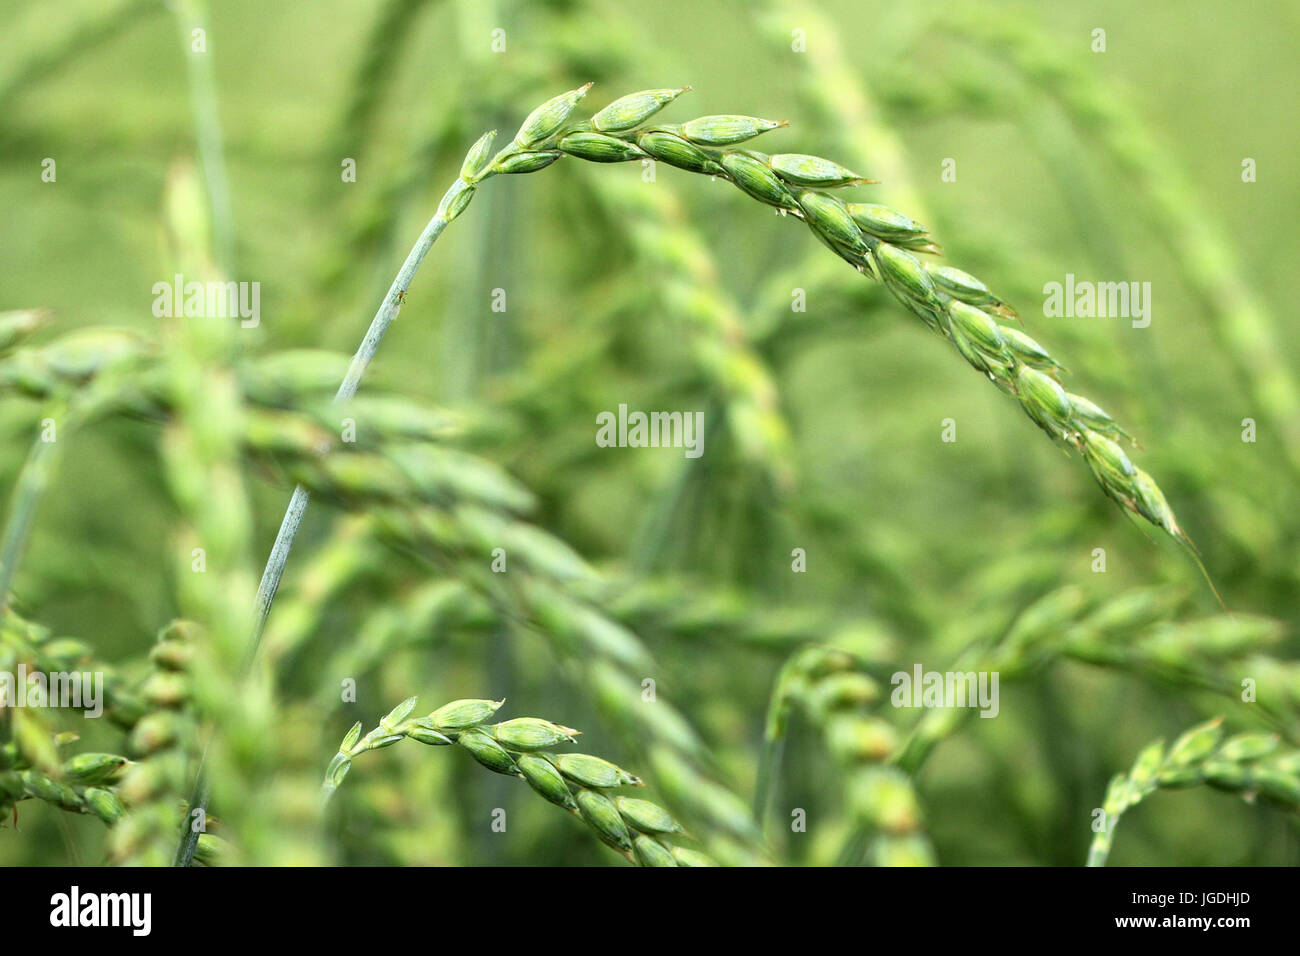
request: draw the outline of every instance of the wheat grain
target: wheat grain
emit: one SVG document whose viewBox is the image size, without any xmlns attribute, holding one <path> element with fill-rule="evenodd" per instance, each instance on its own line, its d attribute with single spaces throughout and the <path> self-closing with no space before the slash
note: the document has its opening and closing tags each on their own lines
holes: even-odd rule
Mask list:
<svg viewBox="0 0 1300 956">
<path fill-rule="evenodd" d="M 327 800 L 341 784 L 356 757 L 365 752 L 386 748 L 408 738 L 431 746 L 460 746 L 476 761 L 493 772 L 521 778 L 544 799 L 578 816 L 601 840 L 635 864 L 646 866 L 712 865 L 710 858 L 667 842 L 666 836 L 684 832 L 667 811 L 652 802 L 611 793 L 622 787 L 643 785 L 640 779 L 603 758 L 577 753 L 554 754 L 549 748 L 572 742 L 579 731 L 538 718 L 519 718 L 488 724 L 504 702 L 472 698 L 454 701 L 420 717 L 411 717 L 418 700 L 413 696 L 395 707 L 373 730 L 363 736 L 360 721 L 346 734 L 324 777 L 323 790 Z"/>
<path fill-rule="evenodd" d="M 56 734 L 44 708 L 0 707 L 0 823 L 12 812 L 17 820 L 16 803 L 26 799 L 37 799 L 69 812 L 93 814 L 108 824 L 117 819 L 119 803 L 112 791 L 97 784 L 113 782 L 128 765 L 127 758 L 119 754 L 87 753 L 63 759 L 59 747 L 76 739 L 75 735 Z M 13 608 L 5 606 L 0 614 L 0 673 L 14 674 L 20 661 L 34 672 L 55 673 L 76 667 L 96 669 L 105 674 L 104 689 L 110 718 L 120 721 L 125 707 L 117 679 L 110 667 L 90 656 L 88 646 L 72 638 L 54 638 L 49 629 L 21 617 Z"/>
</svg>

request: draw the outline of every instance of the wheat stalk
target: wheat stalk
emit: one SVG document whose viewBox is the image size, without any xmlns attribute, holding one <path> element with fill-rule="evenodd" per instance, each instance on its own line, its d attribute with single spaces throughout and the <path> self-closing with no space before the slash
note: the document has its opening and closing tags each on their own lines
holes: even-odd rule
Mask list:
<svg viewBox="0 0 1300 956">
<path fill-rule="evenodd" d="M 362 723 L 357 721 L 345 737 L 324 775 L 323 792 L 327 800 L 341 784 L 357 755 L 388 747 L 406 739 L 433 746 L 458 746 L 489 771 L 521 778 L 540 796 L 579 817 L 601 841 L 640 866 L 708 866 L 716 864 L 703 853 L 668 842 L 669 836 L 685 832 L 667 811 L 652 802 L 615 794 L 615 790 L 643 785 L 639 778 L 602 758 L 580 753 L 556 754 L 551 748 L 573 742 L 579 731 L 538 718 L 519 718 L 488 724 L 504 701 L 465 699 L 450 702 L 425 716 L 411 717 L 419 698 L 411 697 L 401 703 L 380 721 L 379 726 L 362 737 Z"/>
<path fill-rule="evenodd" d="M 1202 784 L 1252 800 L 1258 797 L 1290 811 L 1300 810 L 1300 750 L 1280 749 L 1277 735 L 1261 733 L 1242 733 L 1223 741 L 1220 717 L 1186 731 L 1166 750 L 1161 740 L 1144 747 L 1129 771 L 1112 777 L 1101 809 L 1105 812 L 1088 851 L 1087 866 L 1105 866 L 1113 844 L 1114 830 L 1123 814 L 1158 789 L 1178 789 Z"/>
</svg>

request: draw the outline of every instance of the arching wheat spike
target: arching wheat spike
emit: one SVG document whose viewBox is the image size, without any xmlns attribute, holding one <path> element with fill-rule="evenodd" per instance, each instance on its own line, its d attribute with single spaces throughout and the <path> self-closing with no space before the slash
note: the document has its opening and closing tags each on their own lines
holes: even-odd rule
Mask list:
<svg viewBox="0 0 1300 956">
<path fill-rule="evenodd" d="M 365 752 L 387 748 L 406 738 L 433 745 L 457 745 L 490 771 L 521 778 L 541 797 L 581 818 L 597 838 L 639 866 L 697 866 L 717 865 L 705 854 L 666 842 L 666 837 L 685 833 L 668 811 L 653 802 L 614 794 L 618 788 L 643 785 L 639 778 L 605 759 L 586 754 L 545 752 L 551 747 L 572 742 L 580 731 L 538 718 L 525 717 L 487 724 L 504 702 L 467 698 L 449 703 L 424 716 L 411 717 L 418 699 L 411 697 L 394 708 L 375 729 L 363 736 L 360 721 L 348 731 L 326 771 L 322 789 L 327 798 L 339 787 L 356 757 Z"/>
<path fill-rule="evenodd" d="M 970 365 L 1019 402 L 1028 417 L 1057 444 L 1080 452 L 1095 468 L 1089 435 L 1130 437 L 1097 403 L 1065 391 L 1058 378 L 1065 368 L 1039 343 L 1006 321 L 1018 321 L 1015 311 L 977 278 L 955 267 L 923 261 L 912 254 L 939 251 L 925 229 L 902 213 L 880 204 L 844 202 L 824 190 L 873 182 L 830 159 L 803 153 L 768 154 L 734 146 L 787 125 L 782 121 L 732 114 L 705 115 L 678 125 L 637 125 L 681 94 L 682 90 L 651 90 L 625 96 L 596 114 L 597 120 L 565 128 L 564 122 L 588 88 L 584 87 L 549 101 L 528 119 L 512 144 L 495 157 L 486 174 L 531 172 L 548 166 L 564 155 L 597 163 L 624 162 L 649 157 L 680 169 L 727 179 L 753 198 L 805 222 L 820 241 L 863 274 L 874 277 L 930 329 L 947 338 Z M 1136 469 L 1102 482 L 1103 490 L 1124 509 L 1161 528 L 1194 551 L 1157 484 L 1149 475 Z"/>
</svg>

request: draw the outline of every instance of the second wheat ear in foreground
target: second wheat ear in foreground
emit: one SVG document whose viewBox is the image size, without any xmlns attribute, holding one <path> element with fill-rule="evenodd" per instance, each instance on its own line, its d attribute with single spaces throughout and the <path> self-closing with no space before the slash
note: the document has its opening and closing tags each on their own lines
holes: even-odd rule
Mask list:
<svg viewBox="0 0 1300 956">
<path fill-rule="evenodd" d="M 690 88 L 645 90 L 622 97 L 582 122 L 569 119 L 591 84 L 550 99 L 531 114 L 507 147 L 490 156 L 495 133 L 486 134 L 471 150 L 441 209 L 450 221 L 467 207 L 477 186 L 493 175 L 531 173 L 568 156 L 600 164 L 652 159 L 680 169 L 729 181 L 751 197 L 805 223 L 822 243 L 864 275 L 879 280 L 907 310 L 950 343 L 971 366 L 1018 402 L 1030 419 L 1057 445 L 1080 452 L 1104 493 L 1123 508 L 1161 528 L 1191 549 L 1192 545 L 1153 477 L 1134 465 L 1118 440 L 1133 440 L 1098 404 L 1065 389 L 1059 378 L 1062 367 L 1045 348 L 1014 325 L 1016 313 L 979 280 L 961 270 L 922 259 L 913 253 L 936 254 L 939 250 L 924 227 L 903 214 L 880 204 L 844 202 L 826 190 L 873 182 L 830 160 L 808 154 L 768 154 L 737 146 L 788 123 L 743 115 L 707 115 L 677 125 L 646 122 Z"/>
<path fill-rule="evenodd" d="M 641 786 L 643 781 L 607 760 L 587 754 L 552 752 L 555 747 L 573 742 L 579 731 L 538 718 L 524 717 L 497 723 L 488 723 L 505 701 L 466 699 L 450 702 L 425 716 L 411 717 L 418 698 L 412 697 L 402 702 L 380 721 L 379 726 L 362 737 L 362 725 L 358 721 L 346 735 L 325 774 L 322 789 L 327 800 L 341 784 L 356 757 L 365 752 L 382 749 L 406 739 L 433 746 L 457 746 L 490 771 L 522 779 L 544 799 L 576 815 L 603 842 L 635 864 L 648 867 L 685 867 L 716 866 L 716 862 L 702 852 L 678 845 L 672 838 L 686 833 L 666 810 L 650 801 L 614 794 L 615 789 Z"/>
</svg>

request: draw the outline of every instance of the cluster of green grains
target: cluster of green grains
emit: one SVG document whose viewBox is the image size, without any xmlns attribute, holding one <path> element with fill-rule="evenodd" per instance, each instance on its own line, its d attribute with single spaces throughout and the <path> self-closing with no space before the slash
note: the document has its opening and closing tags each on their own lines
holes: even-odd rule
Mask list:
<svg viewBox="0 0 1300 956">
<path fill-rule="evenodd" d="M 403 398 L 383 395 L 357 397 L 345 411 L 318 403 L 320 394 L 346 369 L 346 357 L 333 353 L 299 349 L 241 362 L 235 375 L 240 387 L 240 401 L 248 403 L 238 422 L 241 449 L 256 463 L 279 469 L 312 491 L 345 504 L 442 499 L 458 494 L 477 497 L 486 503 L 521 510 L 531 505 L 531 496 L 488 461 L 436 444 L 465 434 L 464 423 L 450 413 Z M 99 407 L 167 420 L 177 417 L 186 397 L 151 346 L 133 335 L 107 330 L 93 330 L 59 338 L 47 346 L 22 348 L 0 360 L 0 388 L 11 387 L 30 397 L 52 399 L 84 387 L 109 370 L 127 377 L 134 370 L 143 380 L 97 380 L 98 390 L 84 401 L 99 401 Z M 348 441 L 339 441 L 346 428 Z"/>
<path fill-rule="evenodd" d="M 149 655 L 152 670 L 135 692 L 144 710 L 130 728 L 127 751 L 136 761 L 119 782 L 118 794 L 128 809 L 111 832 L 108 845 L 109 859 L 116 864 L 163 866 L 170 865 L 183 818 L 179 812 L 188 787 L 191 761 L 197 748 L 196 724 L 191 709 L 191 666 L 199 630 L 191 622 L 175 621 L 162 630 Z"/>
<path fill-rule="evenodd" d="M 345 407 L 321 403 L 321 397 L 347 363 L 341 355 L 311 350 L 278 353 L 241 363 L 239 380 L 246 407 L 241 436 L 244 452 L 256 461 L 283 473 L 313 494 L 346 507 L 423 502 L 442 504 L 465 501 L 511 512 L 528 511 L 533 505 L 533 496 L 492 462 L 449 446 L 448 440 L 468 438 L 469 429 L 463 417 L 407 398 L 384 394 L 354 397 Z"/>
<path fill-rule="evenodd" d="M 1240 691 L 1240 682 L 1234 679 L 1235 665 L 1249 666 L 1264 652 L 1274 649 L 1281 641 L 1285 631 L 1280 621 L 1250 614 L 1224 614 L 1174 621 L 1160 619 L 1133 624 L 1117 615 L 1138 603 L 1152 591 L 1143 590 L 1122 595 L 1061 633 L 1055 649 L 1062 655 L 1091 664 L 1129 670 L 1167 682 L 1218 689 L 1231 695 Z M 1260 701 L 1262 709 L 1293 708 L 1299 688 L 1291 687 L 1286 700 Z M 1221 681 L 1213 679 L 1216 673 L 1226 679 Z"/>
<path fill-rule="evenodd" d="M 0 824 L 17 815 L 16 805 L 24 799 L 36 799 L 69 812 L 88 813 L 111 825 L 122 813 L 121 803 L 110 787 L 130 765 L 121 754 L 83 753 L 64 759 L 59 749 L 77 739 L 77 734 L 57 732 L 48 718 L 56 711 L 29 705 L 0 708 Z M 54 637 L 48 629 L 23 619 L 10 608 L 0 610 L 0 672 L 16 676 L 21 663 L 28 673 L 48 674 L 87 671 L 105 674 L 106 707 L 123 706 L 110 668 L 90 659 L 88 646 L 72 638 Z"/>
<path fill-rule="evenodd" d="M 526 173 L 542 169 L 566 155 L 601 164 L 652 159 L 681 169 L 730 181 L 752 198 L 805 222 L 822 243 L 865 275 L 875 277 L 926 326 L 949 340 L 968 363 L 1018 401 L 1024 411 L 1053 441 L 1081 452 L 1104 492 L 1118 504 L 1190 544 L 1155 481 L 1131 462 L 1115 439 L 1129 437 L 1104 410 L 1087 398 L 1067 392 L 1058 378 L 1063 367 L 1038 343 L 1009 322 L 1016 313 L 976 278 L 954 267 L 933 265 L 914 254 L 938 252 L 925 227 L 903 214 L 880 204 L 844 202 L 826 190 L 872 182 L 833 161 L 806 154 L 768 154 L 737 146 L 787 123 L 740 115 L 710 115 L 680 124 L 644 124 L 686 90 L 682 89 L 647 90 L 621 98 L 596 113 L 590 121 L 565 124 L 589 85 L 553 98 L 531 114 L 509 146 L 489 158 L 493 134 L 483 137 L 468 156 L 458 184 L 443 201 L 448 221 L 467 205 L 475 187 L 490 175 Z"/>
<path fill-rule="evenodd" d="M 346 506 L 390 504 L 399 505 L 414 502 L 444 505 L 463 501 L 490 509 L 516 513 L 532 509 L 533 496 L 496 465 L 480 457 L 455 449 L 411 442 L 390 444 L 383 453 L 345 451 L 316 458 L 304 457 L 290 460 L 290 474 L 297 482 L 313 493 Z"/>
<path fill-rule="evenodd" d="M 16 826 L 18 819 L 18 802 L 27 799 L 35 799 L 67 812 L 93 815 L 109 826 L 115 824 L 125 811 L 122 802 L 111 786 L 129 765 L 127 758 L 118 754 L 87 752 L 69 758 L 53 771 L 45 772 L 28 764 L 14 740 L 0 742 L 0 818 L 0 825 L 7 823 L 11 813 Z"/>
<path fill-rule="evenodd" d="M 1115 827 L 1124 813 L 1158 789 L 1178 789 L 1202 784 L 1252 800 L 1257 797 L 1290 812 L 1300 811 L 1300 750 L 1281 747 L 1277 735 L 1262 733 L 1243 733 L 1225 739 L 1218 718 L 1188 730 L 1166 749 L 1162 740 L 1154 742 L 1142 751 L 1127 774 L 1117 774 L 1110 782 L 1104 800 L 1102 826 L 1096 827 L 1086 865 L 1104 867 L 1112 847 Z"/>
<path fill-rule="evenodd" d="M 420 717 L 411 717 L 418 699 L 413 696 L 395 707 L 374 730 L 362 736 L 362 725 L 358 721 L 346 735 L 325 774 L 323 787 L 327 797 L 341 784 L 357 755 L 409 739 L 432 746 L 459 746 L 477 762 L 493 772 L 521 778 L 541 797 L 579 817 L 599 839 L 634 863 L 643 866 L 715 866 L 707 855 L 669 841 L 684 831 L 666 810 L 652 802 L 615 793 L 623 788 L 643 785 L 640 779 L 607 760 L 587 754 L 553 752 L 554 747 L 573 742 L 579 731 L 538 718 L 518 718 L 496 723 L 489 723 L 504 702 L 470 698 L 454 701 Z"/>
<path fill-rule="evenodd" d="M 772 750 L 785 736 L 792 713 L 799 712 L 823 733 L 830 753 L 846 775 L 845 793 L 853 831 L 846 855 L 863 839 L 870 840 L 869 861 L 879 866 L 933 865 L 934 850 L 924 833 L 921 807 L 908 776 L 891 764 L 900 746 L 895 727 L 876 712 L 883 695 L 877 681 L 860 670 L 858 660 L 842 651 L 814 645 L 795 654 L 782 670 L 769 707 L 765 737 Z M 757 803 L 760 814 L 764 811 L 773 767 L 765 770 Z"/>
</svg>

